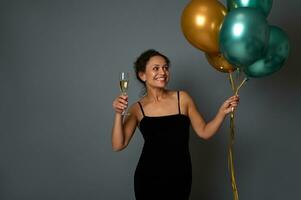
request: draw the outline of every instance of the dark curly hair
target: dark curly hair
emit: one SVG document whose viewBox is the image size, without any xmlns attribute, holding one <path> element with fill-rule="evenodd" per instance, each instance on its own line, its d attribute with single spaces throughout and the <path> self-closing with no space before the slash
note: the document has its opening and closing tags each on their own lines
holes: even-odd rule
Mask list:
<svg viewBox="0 0 301 200">
<path fill-rule="evenodd" d="M 139 72 L 145 72 L 146 68 L 146 66 L 148 62 L 152 57 L 156 56 L 160 56 L 164 58 L 168 66 L 170 65 L 170 61 L 167 56 L 166 56 L 159 52 L 153 49 L 149 49 L 149 50 L 144 51 L 136 60 L 134 63 L 134 67 L 136 76 L 139 82 L 140 81 L 145 87 L 145 83 L 139 76 Z"/>
</svg>

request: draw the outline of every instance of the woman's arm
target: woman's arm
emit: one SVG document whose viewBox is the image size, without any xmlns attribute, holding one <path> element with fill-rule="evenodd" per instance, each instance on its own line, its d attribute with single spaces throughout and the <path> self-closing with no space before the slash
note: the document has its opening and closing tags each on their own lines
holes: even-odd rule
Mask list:
<svg viewBox="0 0 301 200">
<path fill-rule="evenodd" d="M 222 105 L 218 111 L 218 112 L 214 118 L 214 119 L 207 123 L 205 121 L 199 112 L 192 98 L 185 92 L 181 92 L 182 94 L 181 98 L 182 98 L 184 102 L 183 102 L 187 107 L 187 112 L 188 116 L 190 119 L 192 126 L 194 130 L 198 136 L 204 139 L 208 139 L 212 137 L 218 130 L 222 124 L 227 114 L 228 114 L 233 111 L 231 109 L 235 110 L 238 104 L 239 98 L 238 96 L 233 96 L 226 100 Z"/>
<path fill-rule="evenodd" d="M 136 112 L 137 114 L 136 109 L 135 103 L 128 111 L 129 115 L 123 116 L 121 114 L 124 109 L 126 109 L 128 102 L 128 97 L 126 96 L 122 96 L 122 95 L 118 97 L 113 101 L 113 107 L 115 110 L 115 114 L 113 126 L 112 131 L 112 147 L 114 151 L 120 151 L 126 147 L 129 143 L 135 131 L 138 122 Z"/>
</svg>

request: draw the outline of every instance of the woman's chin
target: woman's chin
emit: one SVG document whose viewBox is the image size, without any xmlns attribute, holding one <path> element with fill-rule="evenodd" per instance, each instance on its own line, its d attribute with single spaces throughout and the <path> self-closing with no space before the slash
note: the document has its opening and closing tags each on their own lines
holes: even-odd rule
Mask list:
<svg viewBox="0 0 301 200">
<path fill-rule="evenodd" d="M 166 88 L 167 84 L 166 82 L 165 84 L 156 85 L 158 86 L 156 87 L 162 89 Z"/>
<path fill-rule="evenodd" d="M 166 87 L 168 83 L 167 81 L 156 81 L 149 84 L 149 86 L 153 88 L 163 89 L 166 88 Z"/>
<path fill-rule="evenodd" d="M 167 84 L 156 84 L 151 86 L 154 88 L 163 89 L 165 89 L 167 85 Z"/>
</svg>

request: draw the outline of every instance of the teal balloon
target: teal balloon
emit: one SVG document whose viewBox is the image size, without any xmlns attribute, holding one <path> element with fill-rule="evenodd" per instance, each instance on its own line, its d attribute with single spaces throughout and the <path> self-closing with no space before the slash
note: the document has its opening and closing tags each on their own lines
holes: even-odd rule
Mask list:
<svg viewBox="0 0 301 200">
<path fill-rule="evenodd" d="M 230 11 L 236 8 L 245 7 L 249 7 L 254 8 L 258 10 L 266 17 L 268 16 L 272 7 L 273 1 L 274 0 L 227 0 L 227 7 L 229 11 Z"/>
<path fill-rule="evenodd" d="M 283 66 L 289 55 L 290 49 L 289 39 L 288 38 L 285 32 L 279 28 L 275 26 L 271 26 L 271 28 L 267 52 L 266 53 L 262 58 L 258 60 L 254 63 L 247 67 L 243 69 L 245 73 L 248 77 L 252 77 L 257 78 L 267 76 L 279 70 Z"/>
<path fill-rule="evenodd" d="M 232 64 L 237 68 L 241 68 L 245 66 L 248 66 L 260 58 L 265 54 L 268 45 L 269 33 L 270 29 L 266 19 L 260 12 L 253 8 L 237 8 L 227 14 L 222 25 L 219 35 L 219 39 L 220 51 L 228 61 Z"/>
</svg>

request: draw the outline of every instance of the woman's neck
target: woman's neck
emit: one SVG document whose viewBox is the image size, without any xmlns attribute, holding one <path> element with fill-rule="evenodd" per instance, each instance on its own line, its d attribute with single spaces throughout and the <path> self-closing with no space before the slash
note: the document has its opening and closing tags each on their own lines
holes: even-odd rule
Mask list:
<svg viewBox="0 0 301 200">
<path fill-rule="evenodd" d="M 165 98 L 167 95 L 168 91 L 164 88 L 165 89 L 153 88 L 147 88 L 147 93 L 146 97 L 149 101 L 158 102 Z"/>
</svg>

